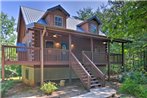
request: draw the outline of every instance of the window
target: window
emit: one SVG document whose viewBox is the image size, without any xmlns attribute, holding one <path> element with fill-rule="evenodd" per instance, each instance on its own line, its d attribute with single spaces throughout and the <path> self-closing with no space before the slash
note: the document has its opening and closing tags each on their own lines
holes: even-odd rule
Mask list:
<svg viewBox="0 0 147 98">
<path fill-rule="evenodd" d="M 90 32 L 95 33 L 97 33 L 97 25 L 91 23 L 90 26 Z"/>
<path fill-rule="evenodd" d="M 55 22 L 55 26 L 57 26 L 62 27 L 63 25 L 63 18 L 60 16 L 55 16 L 54 20 Z"/>
<path fill-rule="evenodd" d="M 53 41 L 46 41 L 46 48 L 53 48 L 54 44 Z"/>
<path fill-rule="evenodd" d="M 26 68 L 25 72 L 25 76 L 28 81 L 29 78 L 29 68 Z"/>
</svg>

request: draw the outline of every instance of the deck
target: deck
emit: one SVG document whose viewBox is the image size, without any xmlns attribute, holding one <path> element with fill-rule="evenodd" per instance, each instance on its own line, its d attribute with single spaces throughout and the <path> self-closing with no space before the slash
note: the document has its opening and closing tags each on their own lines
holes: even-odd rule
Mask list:
<svg viewBox="0 0 147 98">
<path fill-rule="evenodd" d="M 2 49 L 2 61 L 4 65 L 10 65 L 15 64 L 22 65 L 37 65 L 41 64 L 40 57 L 41 57 L 40 52 L 40 48 L 38 47 L 27 47 L 9 46 L 4 46 L 3 44 Z M 67 50 L 51 48 L 44 48 L 44 65 L 69 65 L 69 51 Z M 94 52 L 88 51 L 84 51 L 87 56 L 97 65 L 107 65 L 109 61 L 112 64 L 122 64 L 122 54 L 118 54 L 110 53 L 111 54 L 105 53 Z M 108 57 L 109 55 L 109 59 Z"/>
</svg>

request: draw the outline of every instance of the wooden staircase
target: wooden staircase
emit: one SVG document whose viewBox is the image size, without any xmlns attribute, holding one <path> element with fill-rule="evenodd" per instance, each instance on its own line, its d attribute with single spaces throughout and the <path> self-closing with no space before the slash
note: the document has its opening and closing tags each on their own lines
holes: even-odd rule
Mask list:
<svg viewBox="0 0 147 98">
<path fill-rule="evenodd" d="M 91 77 L 91 81 L 90 88 L 101 87 L 102 85 L 99 81 L 88 69 L 89 68 L 85 68 L 87 67 L 83 65 L 88 73 L 89 73 Z"/>
<path fill-rule="evenodd" d="M 88 60 L 88 58 L 84 53 L 83 56 L 85 60 L 86 58 L 86 62 L 82 65 L 81 63 L 71 51 L 70 54 L 70 65 L 71 67 L 80 79 L 86 89 L 90 90 L 92 88 L 104 86 L 105 81 L 104 76 L 104 75 L 96 66 L 92 61 L 91 62 L 89 58 Z"/>
</svg>

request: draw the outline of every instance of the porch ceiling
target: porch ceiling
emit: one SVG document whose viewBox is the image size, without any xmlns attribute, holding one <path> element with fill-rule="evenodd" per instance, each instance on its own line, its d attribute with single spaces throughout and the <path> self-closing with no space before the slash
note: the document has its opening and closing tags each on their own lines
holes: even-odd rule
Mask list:
<svg viewBox="0 0 147 98">
<path fill-rule="evenodd" d="M 90 33 L 86 32 L 80 32 L 73 30 L 63 28 L 51 27 L 47 25 L 43 25 L 38 23 L 33 23 L 33 25 L 30 25 L 32 26 L 28 28 L 33 29 L 43 30 L 44 27 L 46 27 L 48 32 L 49 31 L 50 31 L 56 34 L 60 34 L 65 35 L 65 36 L 70 34 L 75 36 L 78 37 L 83 38 L 87 37 L 88 38 L 92 38 L 103 41 L 108 42 L 108 41 L 111 42 L 126 43 L 130 43 L 133 41 L 122 39 L 113 39 L 112 41 L 110 37 L 108 37 L 104 36 Z"/>
<path fill-rule="evenodd" d="M 95 38 L 101 40 L 107 41 L 111 41 L 105 36 L 97 35 L 98 34 L 93 34 L 86 32 L 85 33 L 76 31 L 74 30 L 66 29 L 64 28 L 50 27 L 49 26 L 36 23 L 33 24 L 35 25 L 31 25 L 33 26 L 29 28 L 36 29 L 43 30 L 44 26 L 48 29 L 46 30 L 49 31 L 64 35 L 68 35 L 69 34 L 80 37 L 87 37 L 92 38 L 90 37 Z"/>
</svg>

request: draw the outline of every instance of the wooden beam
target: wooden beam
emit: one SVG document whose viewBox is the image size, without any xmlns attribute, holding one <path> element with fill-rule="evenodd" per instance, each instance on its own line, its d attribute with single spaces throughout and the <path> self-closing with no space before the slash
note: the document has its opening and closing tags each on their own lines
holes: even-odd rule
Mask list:
<svg viewBox="0 0 147 98">
<path fill-rule="evenodd" d="M 110 79 L 110 43 L 109 41 L 107 45 L 108 52 L 107 59 L 108 57 L 107 61 L 108 59 L 108 82 Z"/>
<path fill-rule="evenodd" d="M 71 49 L 71 34 L 69 34 L 69 82 L 71 85 L 72 79 L 72 75 L 71 70 L 72 72 L 71 65 L 70 57 Z"/>
<path fill-rule="evenodd" d="M 122 43 L 122 71 L 124 71 L 124 43 Z"/>
<path fill-rule="evenodd" d="M 4 46 L 2 44 L 2 60 L 1 58 L 2 62 L 2 81 L 4 81 L 5 77 L 5 67 L 4 69 L 5 63 L 5 59 L 4 50 Z"/>
<path fill-rule="evenodd" d="M 46 30 L 45 26 L 44 29 L 41 35 L 40 44 L 41 46 L 40 53 L 41 67 L 41 86 L 44 82 L 44 37 Z"/>
<path fill-rule="evenodd" d="M 91 58 L 93 62 L 93 38 L 92 37 L 90 38 L 91 42 L 91 46 L 92 58 Z"/>
</svg>

